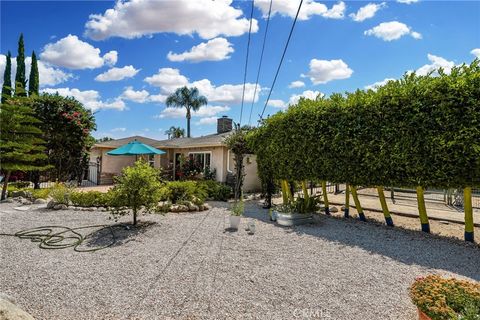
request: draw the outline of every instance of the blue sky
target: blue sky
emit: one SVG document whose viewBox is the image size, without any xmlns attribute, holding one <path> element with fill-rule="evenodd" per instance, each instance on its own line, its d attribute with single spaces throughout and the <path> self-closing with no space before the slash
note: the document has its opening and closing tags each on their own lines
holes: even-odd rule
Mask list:
<svg viewBox="0 0 480 320">
<path fill-rule="evenodd" d="M 18 34 L 23 31 L 27 56 L 34 50 L 40 58 L 40 81 L 42 91 L 72 95 L 96 112 L 97 126 L 96 137 L 110 136 L 116 138 L 139 134 L 154 138 L 165 138 L 164 132 L 172 125 L 186 127 L 183 111 L 169 109 L 164 106 L 165 97 L 177 87 L 184 85 L 195 86 L 208 98 L 209 104 L 192 117 L 192 136 L 213 133 L 216 129 L 216 118 L 225 114 L 239 121 L 250 13 L 252 1 L 194 0 L 163 1 L 135 0 L 116 3 L 112 1 L 1 1 L 1 42 L 0 71 L 3 75 L 7 50 L 16 56 Z M 265 114 L 273 114 L 293 103 L 301 96 L 313 97 L 317 94 L 351 91 L 400 76 L 411 69 L 423 74 L 441 66 L 447 70 L 455 65 L 471 61 L 480 54 L 480 1 L 420 1 L 408 0 L 377 2 L 321 1 L 305 0 L 283 65 Z M 260 93 L 253 106 L 252 124 L 256 122 L 264 104 L 299 2 L 295 0 L 273 0 L 272 14 L 259 83 Z M 248 121 L 270 0 L 256 0 L 254 9 L 249 63 L 242 125 Z"/>
</svg>

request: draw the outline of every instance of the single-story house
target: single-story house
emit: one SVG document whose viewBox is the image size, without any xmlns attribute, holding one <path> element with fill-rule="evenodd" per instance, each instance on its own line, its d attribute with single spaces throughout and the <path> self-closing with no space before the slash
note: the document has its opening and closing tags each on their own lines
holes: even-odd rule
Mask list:
<svg viewBox="0 0 480 320">
<path fill-rule="evenodd" d="M 135 161 L 136 156 L 111 156 L 106 153 L 132 141 L 136 140 L 166 152 L 165 154 L 144 156 L 145 160 L 149 161 L 153 167 L 162 169 L 165 174 L 176 178 L 175 170 L 179 170 L 180 159 L 184 157 L 193 159 L 202 166 L 216 171 L 216 180 L 220 182 L 227 182 L 234 170 L 233 155 L 225 145 L 224 140 L 232 131 L 232 119 L 224 116 L 217 120 L 217 133 L 198 137 L 158 140 L 140 136 L 129 137 L 97 143 L 92 148 L 90 154 L 89 180 L 93 181 L 98 184 L 112 184 L 114 175 L 119 175 L 124 167 L 132 165 Z M 245 171 L 244 192 L 251 192 L 260 191 L 261 185 L 257 173 L 257 165 L 255 155 L 248 155 L 245 159 Z"/>
</svg>

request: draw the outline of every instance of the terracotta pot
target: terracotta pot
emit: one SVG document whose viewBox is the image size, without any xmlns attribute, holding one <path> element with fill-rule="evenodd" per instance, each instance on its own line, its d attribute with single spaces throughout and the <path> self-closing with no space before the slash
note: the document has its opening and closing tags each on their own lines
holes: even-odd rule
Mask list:
<svg viewBox="0 0 480 320">
<path fill-rule="evenodd" d="M 419 309 L 417 307 L 418 315 L 418 319 L 421 320 L 431 320 L 431 318 Z"/>
</svg>

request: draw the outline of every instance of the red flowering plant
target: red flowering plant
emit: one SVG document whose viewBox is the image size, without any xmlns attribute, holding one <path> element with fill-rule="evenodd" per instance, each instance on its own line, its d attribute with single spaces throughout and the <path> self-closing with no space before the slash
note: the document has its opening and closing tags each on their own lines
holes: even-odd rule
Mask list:
<svg viewBox="0 0 480 320">
<path fill-rule="evenodd" d="M 480 284 L 453 278 L 443 278 L 437 275 L 429 275 L 425 277 L 418 277 L 412 285 L 410 289 L 410 296 L 413 302 L 418 308 L 421 311 L 433 320 L 480 320 Z"/>
<path fill-rule="evenodd" d="M 96 127 L 95 120 L 92 112 L 86 108 L 78 101 L 70 97 L 64 97 L 57 95 L 43 94 L 30 100 L 37 117 L 42 121 L 41 129 L 44 133 L 43 139 L 46 143 L 49 164 L 53 166 L 52 173 L 54 178 L 63 181 L 74 179 L 80 180 L 83 173 L 88 162 L 88 153 L 95 140 L 90 134 Z"/>
</svg>

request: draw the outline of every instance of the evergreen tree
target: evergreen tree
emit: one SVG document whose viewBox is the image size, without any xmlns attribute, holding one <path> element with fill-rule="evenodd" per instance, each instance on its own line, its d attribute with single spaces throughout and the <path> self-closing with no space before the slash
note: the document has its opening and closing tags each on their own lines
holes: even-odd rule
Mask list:
<svg viewBox="0 0 480 320">
<path fill-rule="evenodd" d="M 24 43 L 23 36 L 23 32 L 20 36 L 18 43 L 18 53 L 16 58 L 17 66 L 16 74 L 15 79 L 15 89 L 14 96 L 24 97 L 27 96 L 26 87 L 25 63 Z"/>
<path fill-rule="evenodd" d="M 29 96 L 35 95 L 39 96 L 39 76 L 38 65 L 36 56 L 35 51 L 32 52 L 31 69 L 29 79 Z"/>
<path fill-rule="evenodd" d="M 3 81 L 1 101 L 3 104 L 6 100 L 6 99 L 11 97 L 12 93 L 11 72 L 11 54 L 9 50 L 6 57 L 6 64 L 4 72 L 4 76 Z"/>
<path fill-rule="evenodd" d="M 5 200 L 7 187 L 10 176 L 13 171 L 24 171 L 43 170 L 48 167 L 43 163 L 47 158 L 45 151 L 44 142 L 41 138 L 42 132 L 39 128 L 40 121 L 34 115 L 33 109 L 26 104 L 26 98 L 17 98 L 13 99 L 9 99 L 6 103 L 2 103 L 0 107 L 0 121 L 2 124 L 0 131 L 0 152 L 2 156 L 2 160 L 0 164 L 0 169 L 5 174 L 1 198 Z"/>
</svg>

